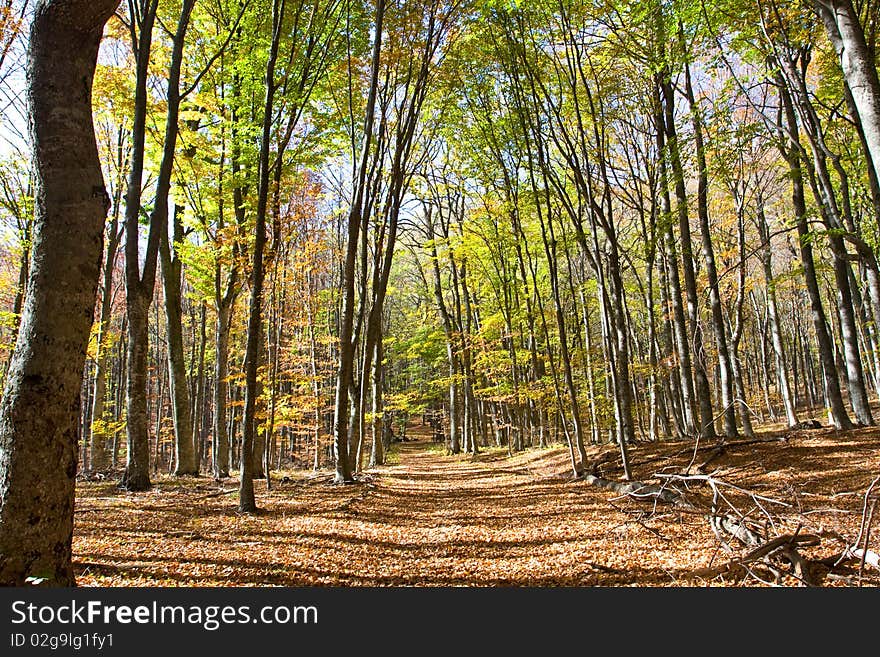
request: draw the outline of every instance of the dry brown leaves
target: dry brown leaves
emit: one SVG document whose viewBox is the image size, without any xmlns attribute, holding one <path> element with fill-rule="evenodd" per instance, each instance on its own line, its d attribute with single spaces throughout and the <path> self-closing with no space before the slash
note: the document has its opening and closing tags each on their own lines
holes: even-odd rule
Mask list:
<svg viewBox="0 0 880 657">
<path fill-rule="evenodd" d="M 730 559 L 703 514 L 619 497 L 570 478 L 565 448 L 533 449 L 509 459 L 501 449 L 473 456 L 445 456 L 422 441 L 401 445 L 400 464 L 372 470 L 354 486 L 331 486 L 328 477 L 295 473 L 267 493 L 258 485 L 259 515 L 241 515 L 236 507 L 235 480 L 161 478 L 150 493 L 120 493 L 112 483 L 79 483 L 73 554 L 80 586 L 413 586 L 652 586 L 761 585 L 759 578 L 696 580 L 689 573 Z M 821 544 L 801 550 L 803 557 L 816 561 L 839 553 L 858 536 L 865 490 L 880 470 L 880 437 L 875 429 L 844 433 L 818 430 L 793 434 L 787 440 L 729 448 L 709 466 L 712 476 L 748 491 L 725 490 L 731 504 L 772 536 L 798 531 L 821 534 Z M 693 445 L 676 442 L 636 446 L 632 451 L 635 478 L 658 483 L 657 474 L 681 472 L 694 460 Z M 814 576 L 822 586 L 856 585 L 859 563 L 851 561 L 833 567 L 815 565 Z M 706 502 L 712 495 L 701 482 L 688 482 L 688 495 Z M 879 574 L 866 568 L 861 585 L 880 586 Z M 612 462 L 602 467 L 606 478 L 618 475 Z M 754 494 L 780 502 L 755 504 Z M 878 549 L 880 529 L 875 528 L 871 548 Z M 794 578 L 782 577 L 781 584 L 796 585 Z M 609 450 L 592 449 L 591 459 Z"/>
</svg>

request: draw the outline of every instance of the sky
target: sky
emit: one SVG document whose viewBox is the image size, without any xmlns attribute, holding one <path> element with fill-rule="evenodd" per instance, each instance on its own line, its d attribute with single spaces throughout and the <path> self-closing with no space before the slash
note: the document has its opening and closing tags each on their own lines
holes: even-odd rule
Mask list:
<svg viewBox="0 0 880 657">
<path fill-rule="evenodd" d="M 32 0 L 13 0 L 11 9 L 15 18 L 0 22 L 6 28 L 23 16 L 23 21 L 17 35 L 10 39 L 11 33 L 7 28 L 0 36 L 0 159 L 17 155 L 22 156 L 27 153 L 27 134 L 28 130 L 25 93 L 26 79 L 26 43 L 27 27 L 33 4 Z"/>
</svg>

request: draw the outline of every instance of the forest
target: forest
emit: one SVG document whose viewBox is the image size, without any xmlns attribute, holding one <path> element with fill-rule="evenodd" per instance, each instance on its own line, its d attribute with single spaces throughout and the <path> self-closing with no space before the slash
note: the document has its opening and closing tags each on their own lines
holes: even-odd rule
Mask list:
<svg viewBox="0 0 880 657">
<path fill-rule="evenodd" d="M 880 1 L 864 0 L 0 0 L 0 584 L 67 586 L 349 585 L 354 586 L 879 586 L 880 546 L 871 531 L 880 487 L 880 85 L 877 73 Z"/>
</svg>

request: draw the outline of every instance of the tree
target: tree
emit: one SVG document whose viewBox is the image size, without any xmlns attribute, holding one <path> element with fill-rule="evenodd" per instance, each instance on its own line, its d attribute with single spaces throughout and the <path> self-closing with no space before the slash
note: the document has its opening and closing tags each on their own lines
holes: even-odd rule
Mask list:
<svg viewBox="0 0 880 657">
<path fill-rule="evenodd" d="M 273 251 L 277 251 L 280 237 L 280 197 L 284 157 L 319 79 L 323 76 L 330 61 L 340 19 L 338 0 L 317 0 L 312 4 L 298 3 L 289 15 L 286 0 L 272 0 L 271 40 L 265 67 L 265 85 L 261 119 L 257 173 L 258 178 L 255 219 L 255 236 L 251 261 L 250 292 L 245 353 L 245 398 L 240 479 L 240 512 L 251 512 L 256 510 L 252 481 L 256 473 L 263 474 L 262 459 L 265 443 L 256 421 L 256 402 L 260 393 L 257 376 L 263 349 L 263 304 L 266 263 L 267 219 L 271 189 L 274 183 L 276 212 L 273 218 Z M 279 57 L 283 37 L 289 38 L 287 57 Z M 275 135 L 277 115 L 283 117 Z"/>
<path fill-rule="evenodd" d="M 813 3 L 824 24 L 829 37 L 838 56 L 845 78 L 853 99 L 864 134 L 867 153 L 876 175 L 880 175 L 880 84 L 874 58 L 865 38 L 865 34 L 856 11 L 851 0 L 814 0 Z"/>
<path fill-rule="evenodd" d="M 116 8 L 119 0 L 41 0 L 36 7 L 30 36 L 28 90 L 36 171 L 34 242 L 27 294 L 20 330 L 0 408 L 0 585 L 22 585 L 31 577 L 61 587 L 75 584 L 71 555 L 80 398 L 86 350 L 95 307 L 102 252 L 104 223 L 110 205 L 103 181 L 92 121 L 91 87 L 104 25 Z"/>
<path fill-rule="evenodd" d="M 339 328 L 339 349 L 333 426 L 334 456 L 336 463 L 335 481 L 340 484 L 353 482 L 349 452 L 349 417 L 350 391 L 353 383 L 355 353 L 354 334 L 356 271 L 359 238 L 364 214 L 364 206 L 367 187 L 367 169 L 370 157 L 381 61 L 383 25 L 385 13 L 385 0 L 376 0 L 374 31 L 367 102 L 365 112 L 361 153 L 357 165 L 351 204 L 347 222 L 344 265 L 342 272 L 342 288 L 343 300 Z"/>
<path fill-rule="evenodd" d="M 818 343 L 825 385 L 825 389 L 833 423 L 837 429 L 849 429 L 853 426 L 845 407 L 841 393 L 834 356 L 834 346 L 828 331 L 828 326 L 817 278 L 811 237 L 807 221 L 807 210 L 804 191 L 803 160 L 800 152 L 799 133 L 794 105 L 782 75 L 778 73 L 776 78 L 781 102 L 778 148 L 788 165 L 792 189 L 792 203 L 800 242 L 799 248 L 806 284 L 810 299 L 811 315 Z"/>
<path fill-rule="evenodd" d="M 139 238 L 148 102 L 148 79 L 153 27 L 158 7 L 158 0 L 128 0 L 131 44 L 135 53 L 136 71 L 134 110 L 132 125 L 132 154 L 128 185 L 125 201 L 125 277 L 127 336 L 126 425 L 127 447 L 127 464 L 120 486 L 129 490 L 140 491 L 150 488 L 147 398 L 148 353 L 148 316 L 154 290 L 160 232 L 157 224 L 151 221 L 145 250 L 143 267 L 140 266 Z"/>
<path fill-rule="evenodd" d="M 176 204 L 172 219 L 174 233 L 169 236 L 168 223 L 168 211 L 169 195 L 179 129 L 179 120 L 181 100 L 180 81 L 185 39 L 196 0 L 184 0 L 173 42 L 167 94 L 167 116 L 162 158 L 153 213 L 155 222 L 159 230 L 159 259 L 161 263 L 167 325 L 169 379 L 175 439 L 175 475 L 197 475 L 198 471 L 193 440 L 192 421 L 186 377 L 186 365 L 183 346 L 181 301 L 182 265 L 179 255 L 180 244 L 183 238 L 182 214 L 184 207 Z"/>
<path fill-rule="evenodd" d="M 265 72 L 266 86 L 263 110 L 258 171 L 259 179 L 255 233 L 250 283 L 251 291 L 248 312 L 247 339 L 245 355 L 245 371 L 246 381 L 240 478 L 239 507 L 240 512 L 253 512 L 257 510 L 253 487 L 254 445 L 257 431 L 256 422 L 257 370 L 259 365 L 262 324 L 262 310 L 264 275 L 264 254 L 266 239 L 266 218 L 269 194 L 270 174 L 270 155 L 275 97 L 277 91 L 276 72 L 280 42 L 285 20 L 286 0 L 274 0 L 272 6 L 272 39 Z M 280 168 L 280 160 L 274 163 Z"/>
</svg>

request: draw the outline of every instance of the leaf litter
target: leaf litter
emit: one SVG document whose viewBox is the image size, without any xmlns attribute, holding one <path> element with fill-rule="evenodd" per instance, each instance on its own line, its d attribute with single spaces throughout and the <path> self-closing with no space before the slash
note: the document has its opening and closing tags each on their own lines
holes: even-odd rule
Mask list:
<svg viewBox="0 0 880 657">
<path fill-rule="evenodd" d="M 334 486 L 326 473 L 274 472 L 271 491 L 257 481 L 259 514 L 238 514 L 235 479 L 158 477 L 149 493 L 119 492 L 112 481 L 78 483 L 73 560 L 79 586 L 529 586 L 533 587 L 640 586 L 880 586 L 880 572 L 851 552 L 852 547 L 880 551 L 880 529 L 866 532 L 867 491 L 880 471 L 880 438 L 875 428 L 843 432 L 821 429 L 763 435 L 762 441 L 734 441 L 704 457 L 710 447 L 680 442 L 642 443 L 631 450 L 635 480 L 676 488 L 691 506 L 661 504 L 649 496 L 618 494 L 572 477 L 565 447 L 534 448 L 508 458 L 506 450 L 493 448 L 474 455 L 447 456 L 425 439 L 398 445 L 400 462 L 366 471 L 355 486 Z M 620 482 L 621 470 L 606 447 L 587 450 L 603 478 Z M 718 528 L 740 523 L 760 544 L 740 544 Z M 806 565 L 802 573 L 788 556 L 793 549 Z M 694 472 L 694 464 L 706 461 L 702 472 Z"/>
</svg>

